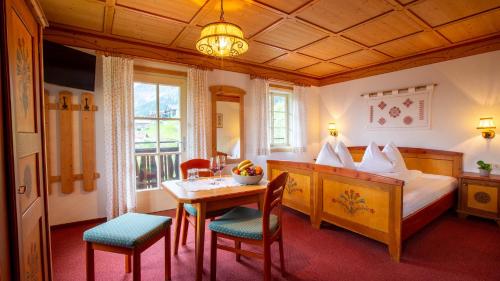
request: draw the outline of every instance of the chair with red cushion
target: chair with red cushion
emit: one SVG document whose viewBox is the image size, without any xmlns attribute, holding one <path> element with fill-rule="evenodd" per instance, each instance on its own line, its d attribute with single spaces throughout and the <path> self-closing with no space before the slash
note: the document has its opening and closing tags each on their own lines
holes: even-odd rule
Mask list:
<svg viewBox="0 0 500 281">
<path fill-rule="evenodd" d="M 203 169 L 199 171 L 200 177 L 206 177 L 213 176 L 213 173 L 209 169 L 210 165 L 210 161 L 205 159 L 191 159 L 180 164 L 182 179 L 187 179 L 188 170 L 193 169 Z M 193 225 L 196 234 L 196 222 L 197 210 L 193 205 L 189 204 L 184 204 L 184 209 L 182 212 L 182 217 L 181 221 L 182 227 L 182 238 L 181 245 L 186 245 L 189 224 Z M 207 212 L 206 217 L 208 219 L 212 219 L 223 214 L 229 210 L 216 210 L 218 211 Z M 174 254 L 177 254 L 179 245 L 178 242 L 180 237 L 175 237 L 174 241 L 178 241 L 174 246 Z M 195 217 L 191 221 L 190 217 Z M 175 233 L 176 236 L 179 234 Z"/>
</svg>

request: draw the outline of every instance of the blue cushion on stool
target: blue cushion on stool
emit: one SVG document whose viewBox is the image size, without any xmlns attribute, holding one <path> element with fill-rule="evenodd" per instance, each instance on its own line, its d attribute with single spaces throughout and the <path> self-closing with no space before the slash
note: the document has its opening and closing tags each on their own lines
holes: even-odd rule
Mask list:
<svg viewBox="0 0 500 281">
<path fill-rule="evenodd" d="M 102 244 L 112 246 L 128 248 L 134 248 L 144 243 L 161 232 L 165 231 L 165 227 L 171 225 L 172 221 L 170 217 L 133 213 L 128 213 L 123 215 L 95 227 L 84 232 L 83 239 L 88 242 Z"/>
<path fill-rule="evenodd" d="M 263 240 L 262 223 L 262 215 L 261 211 L 255 209 L 243 207 L 236 207 L 209 224 L 209 229 L 216 232 L 238 237 L 257 240 Z M 278 228 L 278 218 L 274 215 L 270 215 L 270 229 L 272 233 Z"/>
<path fill-rule="evenodd" d="M 189 215 L 193 216 L 197 216 L 197 209 L 191 204 L 184 204 L 184 208 L 188 213 Z"/>
</svg>

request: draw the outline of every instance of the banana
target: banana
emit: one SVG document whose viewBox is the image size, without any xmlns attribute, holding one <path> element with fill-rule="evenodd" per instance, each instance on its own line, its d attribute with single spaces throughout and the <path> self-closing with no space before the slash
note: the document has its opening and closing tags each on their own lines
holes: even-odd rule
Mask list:
<svg viewBox="0 0 500 281">
<path fill-rule="evenodd" d="M 253 163 L 249 160 L 245 160 L 239 163 L 241 164 L 238 165 L 238 169 L 241 170 L 242 170 L 242 167 L 248 164 L 252 164 Z"/>
<path fill-rule="evenodd" d="M 248 163 L 240 167 L 239 170 L 243 171 L 247 169 L 248 168 L 252 167 L 253 165 L 253 163 L 251 162 L 249 163 Z"/>
</svg>

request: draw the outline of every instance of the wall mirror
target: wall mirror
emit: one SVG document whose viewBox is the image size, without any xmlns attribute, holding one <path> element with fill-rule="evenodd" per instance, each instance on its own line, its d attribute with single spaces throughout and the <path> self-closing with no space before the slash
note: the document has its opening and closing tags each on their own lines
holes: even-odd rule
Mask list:
<svg viewBox="0 0 500 281">
<path fill-rule="evenodd" d="M 235 163 L 241 161 L 244 157 L 245 146 L 244 145 L 244 99 L 245 91 L 237 87 L 222 85 L 216 85 L 209 88 L 212 95 L 212 155 L 225 155 L 228 163 Z"/>
</svg>

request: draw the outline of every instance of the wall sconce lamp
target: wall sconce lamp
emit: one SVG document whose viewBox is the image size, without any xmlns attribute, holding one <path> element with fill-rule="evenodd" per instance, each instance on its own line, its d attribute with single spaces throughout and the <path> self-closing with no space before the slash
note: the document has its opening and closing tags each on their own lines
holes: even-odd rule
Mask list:
<svg viewBox="0 0 500 281">
<path fill-rule="evenodd" d="M 495 130 L 496 128 L 496 127 L 492 117 L 489 117 L 485 118 L 480 118 L 479 124 L 477 128 L 479 130 L 481 130 L 483 138 L 487 139 L 491 139 L 494 138 L 495 134 L 494 128 Z"/>
<path fill-rule="evenodd" d="M 328 130 L 330 135 L 336 137 L 338 136 L 338 132 L 337 130 L 336 123 L 332 122 L 330 122 L 328 126 Z"/>
</svg>

